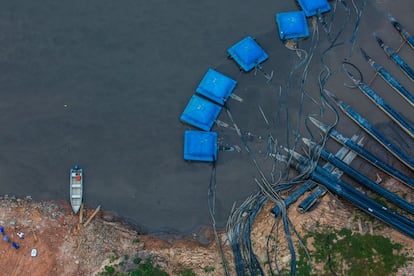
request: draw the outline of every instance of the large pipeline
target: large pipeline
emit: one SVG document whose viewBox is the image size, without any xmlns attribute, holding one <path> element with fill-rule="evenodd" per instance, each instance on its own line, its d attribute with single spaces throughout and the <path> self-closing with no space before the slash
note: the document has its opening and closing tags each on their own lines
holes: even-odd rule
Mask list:
<svg viewBox="0 0 414 276">
<path fill-rule="evenodd" d="M 397 54 L 395 50 L 386 45 L 385 44 L 381 38 L 375 33 L 373 33 L 374 36 L 378 44 L 384 51 L 387 56 L 396 64 L 397 64 L 402 71 L 412 81 L 414 81 L 414 72 L 408 64 Z"/>
<path fill-rule="evenodd" d="M 366 96 L 379 108 L 392 120 L 405 132 L 412 138 L 414 138 L 414 129 L 409 122 L 389 105 L 373 90 L 367 85 L 361 81 L 357 80 L 353 77 L 351 73 L 347 73 L 350 78 L 363 94 Z"/>
<path fill-rule="evenodd" d="M 414 51 L 414 37 L 398 22 L 393 16 L 389 15 L 388 18 L 395 29 L 399 32 L 401 36 L 410 46 Z"/>
<path fill-rule="evenodd" d="M 391 210 L 365 195 L 354 188 L 349 184 L 333 176 L 328 172 L 319 166 L 316 166 L 315 170 L 310 175 L 311 179 L 323 185 L 332 192 L 343 198 L 355 206 L 380 220 L 386 224 L 394 228 L 408 236 L 414 239 L 414 222 L 403 216 Z M 291 166 L 302 172 L 307 170 L 307 166 L 295 160 L 292 159 Z"/>
<path fill-rule="evenodd" d="M 397 92 L 412 106 L 414 106 L 414 96 L 385 69 L 371 58 L 362 48 L 360 48 L 361 52 L 361 53 L 364 58 L 371 66 L 383 79 L 387 84 Z"/>
<path fill-rule="evenodd" d="M 298 206 L 298 210 L 302 213 L 306 212 L 315 205 L 319 198 L 326 194 L 327 190 L 325 186 L 320 185 L 315 189 L 313 190 L 311 194 L 302 201 Z M 349 164 L 353 161 L 356 156 L 356 152 L 350 151 L 343 160 L 344 163 Z M 335 177 L 339 178 L 342 176 L 343 172 L 339 168 L 335 168 L 332 172 L 332 175 L 337 176 Z M 363 141 L 362 137 L 358 143 L 358 145 L 362 145 L 362 139 Z M 333 167 L 332 163 L 327 163 L 329 164 Z M 354 135 L 352 138 L 356 137 Z"/>
<path fill-rule="evenodd" d="M 391 192 L 362 174 L 358 171 L 340 160 L 334 156 L 334 155 L 308 139 L 303 139 L 305 144 L 316 151 L 321 153 L 321 157 L 330 162 L 355 180 L 360 184 L 370 189 L 391 202 L 395 204 L 395 205 L 412 214 L 414 214 L 414 205 L 405 200 L 394 193 Z"/>
<path fill-rule="evenodd" d="M 368 151 L 363 148 L 349 138 L 346 137 L 334 129 L 333 129 L 314 118 L 313 117 L 309 117 L 312 123 L 313 123 L 320 129 L 324 132 L 329 134 L 331 138 L 332 138 L 341 144 L 348 147 L 355 152 L 361 157 L 368 161 L 374 166 L 386 173 L 390 176 L 398 180 L 412 188 L 414 188 L 414 179 L 406 175 L 392 167 L 382 160 Z"/>
<path fill-rule="evenodd" d="M 340 100 L 333 94 L 327 90 L 324 90 L 328 96 L 330 96 L 345 114 L 350 118 L 376 140 L 386 149 L 398 159 L 412 170 L 414 169 L 414 161 L 406 154 L 394 145 L 365 119 L 347 104 Z"/>
<path fill-rule="evenodd" d="M 306 192 L 312 189 L 316 186 L 316 183 L 310 180 L 309 180 L 304 183 L 287 197 L 284 200 L 285 207 L 286 209 L 295 202 Z M 349 164 L 353 159 L 354 158 L 349 158 L 349 150 L 345 147 L 341 147 L 343 148 L 339 149 L 335 156 L 339 159 L 343 159 L 344 161 L 345 162 Z M 276 217 L 279 216 L 280 212 L 281 211 L 279 206 L 275 204 L 275 206 L 271 211 L 271 213 L 275 215 Z M 333 164 L 327 163 L 322 167 L 328 171 L 332 171 L 336 168 L 332 165 Z M 354 135 L 351 139 L 356 140 L 358 136 Z"/>
</svg>

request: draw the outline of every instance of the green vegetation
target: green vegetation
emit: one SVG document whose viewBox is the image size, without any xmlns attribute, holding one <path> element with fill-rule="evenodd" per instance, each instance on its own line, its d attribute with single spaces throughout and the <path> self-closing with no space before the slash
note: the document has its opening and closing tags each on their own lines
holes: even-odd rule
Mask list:
<svg viewBox="0 0 414 276">
<path fill-rule="evenodd" d="M 150 259 L 148 259 L 145 261 L 146 262 L 141 264 L 132 271 L 131 271 L 129 275 L 134 276 L 168 276 L 168 275 L 165 271 L 161 270 L 158 266 L 154 266 L 154 265 Z"/>
<path fill-rule="evenodd" d="M 104 271 L 99 273 L 98 275 L 103 276 L 167 276 L 169 275 L 158 266 L 153 264 L 152 260 L 148 259 L 144 262 L 138 257 L 133 259 L 133 263 L 137 266 L 132 269 L 125 270 L 126 264 L 129 258 L 128 256 L 124 261 L 119 263 L 120 264 L 115 264 L 111 266 L 105 266 Z M 184 270 L 180 276 L 185 276 L 196 275 L 194 274 L 187 274 L 192 272 L 188 270 Z"/>
<path fill-rule="evenodd" d="M 394 243 L 388 239 L 382 236 L 376 235 L 353 233 L 347 229 L 338 230 L 328 229 L 321 231 L 309 232 L 304 238 L 308 248 L 313 248 L 310 252 L 311 258 L 311 263 L 302 247 L 299 250 L 299 256 L 297 266 L 297 275 L 330 275 L 334 274 L 339 275 L 390 275 L 396 272 L 397 268 L 405 265 L 410 259 L 407 255 L 401 254 L 402 249 L 402 245 Z"/>
<path fill-rule="evenodd" d="M 111 275 L 112 274 L 115 272 L 115 268 L 114 268 L 110 266 L 106 266 L 104 267 L 105 271 L 106 272 Z"/>
<path fill-rule="evenodd" d="M 210 266 L 204 268 L 204 272 L 209 273 L 211 273 L 215 271 L 215 268 L 213 267 L 208 267 Z"/>
</svg>

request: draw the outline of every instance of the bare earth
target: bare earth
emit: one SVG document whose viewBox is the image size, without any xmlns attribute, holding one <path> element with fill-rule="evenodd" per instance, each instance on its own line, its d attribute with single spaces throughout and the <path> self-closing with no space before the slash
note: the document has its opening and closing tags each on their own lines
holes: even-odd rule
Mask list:
<svg viewBox="0 0 414 276">
<path fill-rule="evenodd" d="M 4 241 L 0 241 L 0 259 L 1 275 L 94 275 L 103 271 L 105 265 L 112 265 L 123 260 L 123 256 L 153 259 L 155 263 L 171 275 L 176 275 L 180 268 L 190 269 L 198 275 L 224 275 L 219 256 L 211 230 L 205 228 L 199 234 L 212 241 L 209 245 L 199 244 L 196 234 L 193 240 L 168 240 L 146 235 L 140 235 L 124 223 L 117 221 L 108 213 L 102 211 L 86 226 L 79 224 L 79 217 L 72 214 L 69 203 L 37 202 L 29 198 L 19 199 L 3 195 L 0 199 L 0 223 L 12 242 L 18 242 L 21 247 L 17 250 Z M 314 228 L 317 224 L 321 226 L 331 226 L 339 229 L 345 227 L 356 232 L 378 234 L 390 237 L 393 241 L 404 245 L 404 249 L 413 257 L 414 247 L 413 240 L 385 226 L 379 228 L 371 223 L 356 219 L 354 208 L 329 195 L 324 197 L 318 207 L 308 214 L 300 214 L 293 205 L 289 210 L 289 216 L 299 233 L 303 235 L 305 231 Z M 266 262 L 266 245 L 269 233 L 275 220 L 269 212 L 273 205 L 268 203 L 257 219 L 253 229 L 252 242 L 255 252 L 262 263 Z M 289 267 L 290 256 L 283 242 L 283 235 L 281 232 L 278 259 L 282 267 Z M 399 269 L 398 275 L 414 275 L 414 263 Z M 234 274 L 231 249 L 225 244 L 224 249 L 230 270 Z M 84 222 L 95 210 L 84 210 Z M 30 257 L 31 248 L 37 248 L 38 256 Z M 21 240 L 16 236 L 19 231 L 25 232 L 25 238 Z M 388 187 L 394 186 L 393 180 L 389 180 L 384 184 Z M 226 234 L 220 233 L 221 239 L 226 244 Z"/>
</svg>

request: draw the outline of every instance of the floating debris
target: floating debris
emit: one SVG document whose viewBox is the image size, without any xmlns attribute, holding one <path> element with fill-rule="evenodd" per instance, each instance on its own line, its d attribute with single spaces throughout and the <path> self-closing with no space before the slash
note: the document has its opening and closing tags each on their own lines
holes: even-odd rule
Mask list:
<svg viewBox="0 0 414 276">
<path fill-rule="evenodd" d="M 244 100 L 239 96 L 233 93 L 230 95 L 231 98 L 239 102 L 244 102 Z"/>
<path fill-rule="evenodd" d="M 231 151 L 241 152 L 241 148 L 237 145 L 232 145 L 230 146 L 219 146 L 219 150 L 222 151 L 233 152 Z"/>
</svg>

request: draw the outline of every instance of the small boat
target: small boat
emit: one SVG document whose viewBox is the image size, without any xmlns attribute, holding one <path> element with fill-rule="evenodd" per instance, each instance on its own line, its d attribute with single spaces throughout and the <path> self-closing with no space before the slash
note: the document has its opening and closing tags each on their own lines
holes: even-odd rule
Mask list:
<svg viewBox="0 0 414 276">
<path fill-rule="evenodd" d="M 75 214 L 79 211 L 80 208 L 82 203 L 83 185 L 83 170 L 77 165 L 74 166 L 74 167 L 70 169 L 70 202 L 73 210 Z"/>
</svg>

